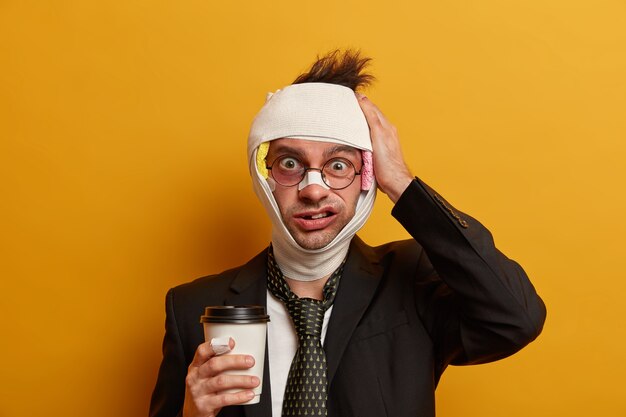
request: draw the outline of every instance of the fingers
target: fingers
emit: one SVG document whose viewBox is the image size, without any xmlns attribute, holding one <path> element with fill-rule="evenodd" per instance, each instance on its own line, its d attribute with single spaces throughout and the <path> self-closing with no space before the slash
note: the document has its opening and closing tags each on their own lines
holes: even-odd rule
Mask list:
<svg viewBox="0 0 626 417">
<path fill-rule="evenodd" d="M 241 404 L 251 400 L 255 396 L 254 392 L 250 390 L 248 390 L 235 393 L 218 395 L 213 398 L 213 402 L 216 403 L 216 408 L 222 408 L 226 406 L 233 405 Z"/>
<path fill-rule="evenodd" d="M 223 337 L 219 338 L 212 338 L 210 342 L 211 347 L 215 355 L 219 355 L 224 354 L 229 352 L 233 349 L 234 345 L 234 340 L 229 337 Z"/>
<path fill-rule="evenodd" d="M 390 125 L 386 118 L 377 106 L 364 95 L 360 93 L 356 93 L 357 100 L 366 118 L 368 124 L 371 130 L 383 129 L 389 127 Z"/>
<path fill-rule="evenodd" d="M 208 378 L 218 375 L 225 371 L 232 370 L 245 370 L 251 368 L 255 363 L 253 356 L 236 354 L 217 356 L 209 341 L 198 346 L 193 359 L 188 369 L 188 376 L 196 380 Z M 234 342 L 231 337 L 229 345 L 232 349 L 234 346 Z"/>
<path fill-rule="evenodd" d="M 260 381 L 258 377 L 249 375 L 234 375 L 225 373 L 225 371 L 238 370 L 245 370 L 251 368 L 255 362 L 251 356 L 247 355 L 227 355 L 212 357 L 199 367 L 190 364 L 186 380 L 187 390 L 194 395 L 202 395 L 213 394 L 228 389 L 239 389 L 254 388 L 259 385 Z"/>
<path fill-rule="evenodd" d="M 402 159 L 400 144 L 396 127 L 389 123 L 377 106 L 373 103 L 365 96 L 356 92 L 360 106 L 363 111 L 370 129 L 370 133 L 374 154 L 374 161 L 387 161 L 390 159 L 395 162 L 395 160 Z"/>
<path fill-rule="evenodd" d="M 202 364 L 206 362 L 216 354 L 208 341 L 199 345 L 195 353 L 190 366 L 197 367 L 201 366 Z"/>
<path fill-rule="evenodd" d="M 204 380 L 202 384 L 202 388 L 206 392 L 217 393 L 232 389 L 239 389 L 243 390 L 248 389 L 252 389 L 256 387 L 260 384 L 260 380 L 257 376 L 243 375 L 224 375 L 222 374 L 212 378 Z"/>
<path fill-rule="evenodd" d="M 223 407 L 245 403 L 253 399 L 255 395 L 252 390 L 239 391 L 239 392 L 214 395 L 207 394 L 203 395 L 190 396 L 187 390 L 183 407 L 183 415 L 186 417 L 215 417 Z"/>
<path fill-rule="evenodd" d="M 365 96 L 359 93 L 356 93 L 357 100 L 366 118 L 370 131 L 373 153 L 374 170 L 379 188 L 395 203 L 403 192 L 413 179 L 413 177 L 403 158 L 402 151 L 396 127 L 388 121 L 378 107 Z"/>
<path fill-rule="evenodd" d="M 206 362 L 211 358 L 224 352 L 216 352 L 211 344 L 211 340 L 200 345 L 199 345 L 196 351 L 193 359 L 191 363 L 191 366 L 199 367 Z M 235 346 L 235 341 L 231 338 L 229 338 L 229 347 L 231 351 Z"/>
<path fill-rule="evenodd" d="M 255 363 L 254 357 L 247 355 L 236 355 L 214 356 L 198 367 L 197 366 L 198 377 L 202 378 L 206 378 L 214 376 L 228 370 L 243 370 L 251 368 Z"/>
<path fill-rule="evenodd" d="M 215 416 L 221 408 L 230 405 L 241 404 L 249 401 L 254 398 L 253 389 L 260 385 L 260 378 L 250 375 L 232 375 L 226 372 L 235 370 L 244 371 L 254 366 L 255 361 L 252 356 L 239 354 L 217 355 L 210 342 L 205 342 L 197 348 L 187 374 L 184 407 L 184 413 L 185 417 L 202 416 Z M 231 337 L 228 345 L 230 349 L 234 348 L 234 342 Z"/>
</svg>

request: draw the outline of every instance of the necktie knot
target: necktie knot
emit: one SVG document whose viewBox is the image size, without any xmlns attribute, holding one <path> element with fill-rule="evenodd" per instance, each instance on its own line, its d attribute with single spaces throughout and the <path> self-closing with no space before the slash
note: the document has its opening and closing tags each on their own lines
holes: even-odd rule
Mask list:
<svg viewBox="0 0 626 417">
<path fill-rule="evenodd" d="M 324 299 L 299 298 L 291 290 L 275 260 L 271 247 L 268 252 L 268 278 L 267 285 L 270 292 L 284 303 L 294 324 L 297 336 L 299 340 L 299 345 L 291 365 L 283 398 L 282 417 L 317 416 L 327 416 L 327 410 L 326 405 L 328 384 L 326 372 L 327 368 L 326 357 L 321 342 L 321 335 L 325 312 L 333 303 L 337 290 L 339 280 L 343 270 L 343 264 L 333 273 L 324 286 L 322 291 Z"/>
<path fill-rule="evenodd" d="M 323 303 L 319 301 L 305 298 L 289 299 L 286 305 L 294 324 L 297 335 L 300 340 L 304 339 L 308 336 L 315 339 L 321 339 L 322 326 L 326 309 Z"/>
</svg>

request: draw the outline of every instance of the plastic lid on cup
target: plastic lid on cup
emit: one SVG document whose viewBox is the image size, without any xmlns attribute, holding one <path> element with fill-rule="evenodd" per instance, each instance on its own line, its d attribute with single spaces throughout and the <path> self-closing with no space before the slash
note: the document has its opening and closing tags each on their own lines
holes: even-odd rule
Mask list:
<svg viewBox="0 0 626 417">
<path fill-rule="evenodd" d="M 246 305 L 241 306 L 211 306 L 205 307 L 205 313 L 201 316 L 200 321 L 202 323 L 221 323 L 242 324 L 261 323 L 270 321 L 270 317 L 267 314 L 264 306 Z"/>
</svg>

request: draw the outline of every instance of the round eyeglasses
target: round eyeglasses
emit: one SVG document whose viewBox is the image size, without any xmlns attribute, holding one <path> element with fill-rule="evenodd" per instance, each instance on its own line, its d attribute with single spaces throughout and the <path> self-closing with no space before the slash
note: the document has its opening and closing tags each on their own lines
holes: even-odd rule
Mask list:
<svg viewBox="0 0 626 417">
<path fill-rule="evenodd" d="M 347 159 L 338 157 L 327 160 L 321 168 L 306 167 L 302 162 L 293 156 L 284 155 L 278 157 L 272 164 L 266 167 L 271 173 L 272 178 L 280 185 L 288 187 L 294 186 L 298 184 L 302 181 L 309 170 L 320 171 L 323 182 L 329 187 L 334 190 L 340 190 L 346 188 L 352 184 L 356 176 L 361 174 L 361 171 L 357 171 L 352 162 Z"/>
</svg>

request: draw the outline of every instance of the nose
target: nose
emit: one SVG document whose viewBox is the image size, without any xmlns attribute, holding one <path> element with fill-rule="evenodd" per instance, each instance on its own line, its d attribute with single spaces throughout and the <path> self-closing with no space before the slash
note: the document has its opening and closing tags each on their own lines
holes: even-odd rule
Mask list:
<svg viewBox="0 0 626 417">
<path fill-rule="evenodd" d="M 324 183 L 321 172 L 317 169 L 312 168 L 308 168 L 308 170 L 300 183 L 299 182 L 298 189 L 300 191 L 310 185 L 317 184 L 323 188 L 328 189 L 329 187 Z"/>
<path fill-rule="evenodd" d="M 330 189 L 322 180 L 321 172 L 317 170 L 309 170 L 298 186 L 299 196 L 302 199 L 313 201 L 318 201 L 328 196 Z"/>
</svg>

